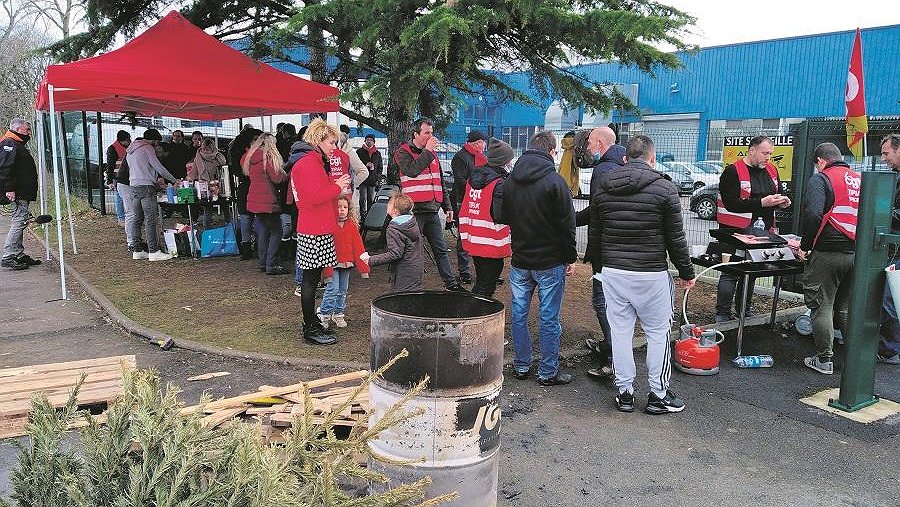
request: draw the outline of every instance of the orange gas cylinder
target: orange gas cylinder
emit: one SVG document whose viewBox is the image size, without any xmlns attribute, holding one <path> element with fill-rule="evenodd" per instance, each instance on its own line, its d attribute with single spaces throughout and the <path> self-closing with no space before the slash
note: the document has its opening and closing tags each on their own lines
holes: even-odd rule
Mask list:
<svg viewBox="0 0 900 507">
<path fill-rule="evenodd" d="M 722 342 L 724 337 L 720 332 L 714 329 L 706 330 L 696 326 L 684 325 L 682 329 L 682 338 L 676 342 L 674 364 L 677 369 L 685 373 L 696 375 L 713 375 L 719 373 L 720 351 L 718 344 Z"/>
</svg>

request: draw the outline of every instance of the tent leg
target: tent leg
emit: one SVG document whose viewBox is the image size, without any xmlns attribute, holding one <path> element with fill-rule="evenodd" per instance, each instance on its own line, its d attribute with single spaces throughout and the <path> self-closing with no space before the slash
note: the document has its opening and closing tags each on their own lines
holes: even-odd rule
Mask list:
<svg viewBox="0 0 900 507">
<path fill-rule="evenodd" d="M 35 120 L 37 136 L 38 152 L 39 179 L 40 201 L 40 214 L 46 214 L 47 210 L 47 180 L 45 148 L 44 127 L 44 116 L 42 111 L 35 110 Z M 46 223 L 42 225 L 44 240 L 45 260 L 50 260 L 49 237 L 49 225 Z"/>
<path fill-rule="evenodd" d="M 64 171 L 62 172 L 65 194 L 67 210 L 70 233 L 70 237 L 72 244 L 73 254 L 77 255 L 77 247 L 74 235 L 74 227 L 73 218 L 71 207 L 71 199 L 68 175 L 68 171 Z M 57 125 L 60 130 L 58 131 L 59 139 L 64 138 L 63 125 L 61 118 L 61 112 L 60 114 L 60 120 Z"/>
<path fill-rule="evenodd" d="M 49 104 L 50 108 L 51 136 L 55 191 L 56 197 L 55 202 L 57 233 L 58 252 L 60 267 L 61 297 L 64 300 L 68 300 L 67 296 L 62 225 L 60 218 L 61 214 L 61 201 L 59 183 L 59 177 L 58 136 L 53 85 L 48 85 Z"/>
</svg>

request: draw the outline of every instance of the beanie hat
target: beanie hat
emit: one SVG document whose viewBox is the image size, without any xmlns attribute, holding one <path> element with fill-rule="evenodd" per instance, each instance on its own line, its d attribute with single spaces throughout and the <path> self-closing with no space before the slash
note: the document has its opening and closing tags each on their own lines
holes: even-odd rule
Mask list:
<svg viewBox="0 0 900 507">
<path fill-rule="evenodd" d="M 496 167 L 503 167 L 514 158 L 514 152 L 511 146 L 507 143 L 492 137 L 488 143 L 487 157 L 489 166 Z"/>
<path fill-rule="evenodd" d="M 467 138 L 467 142 L 474 142 L 482 140 L 485 140 L 485 136 L 481 131 L 475 130 L 473 130 L 468 133 Z"/>
</svg>

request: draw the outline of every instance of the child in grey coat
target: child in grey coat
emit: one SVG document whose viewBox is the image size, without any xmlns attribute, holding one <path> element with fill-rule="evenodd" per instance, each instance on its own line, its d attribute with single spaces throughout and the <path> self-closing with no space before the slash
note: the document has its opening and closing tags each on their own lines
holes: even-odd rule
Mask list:
<svg viewBox="0 0 900 507">
<path fill-rule="evenodd" d="M 424 259 L 422 239 L 416 220 L 411 213 L 413 202 L 408 196 L 397 193 L 392 196 L 388 203 L 387 212 L 392 218 L 387 227 L 386 234 L 387 250 L 383 253 L 371 256 L 366 252 L 359 257 L 371 266 L 389 264 L 391 287 L 393 292 L 422 290 L 424 267 Z"/>
</svg>

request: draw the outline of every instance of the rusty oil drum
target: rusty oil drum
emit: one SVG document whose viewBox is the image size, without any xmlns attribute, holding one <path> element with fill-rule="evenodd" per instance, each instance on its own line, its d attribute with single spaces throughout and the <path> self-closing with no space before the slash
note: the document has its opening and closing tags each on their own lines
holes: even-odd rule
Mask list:
<svg viewBox="0 0 900 507">
<path fill-rule="evenodd" d="M 424 408 L 424 413 L 387 430 L 368 444 L 375 459 L 370 462 L 371 468 L 385 474 L 392 481 L 388 486 L 372 485 L 373 489 L 380 491 L 429 476 L 433 481 L 427 490 L 427 498 L 455 491 L 460 495 L 456 501 L 444 505 L 475 507 L 496 506 L 500 439 L 500 415 L 499 396 L 503 379 L 504 307 L 500 302 L 466 293 L 443 291 L 425 291 L 390 294 L 374 299 L 371 308 L 371 367 L 373 371 L 385 364 L 405 347 L 409 352 L 409 357 L 401 359 L 381 377 L 370 385 L 373 420 L 377 420 L 414 385 L 426 375 L 431 378 L 425 390 L 406 404 L 407 409 Z M 405 465 L 396 465 L 377 458 L 419 462 Z"/>
</svg>

